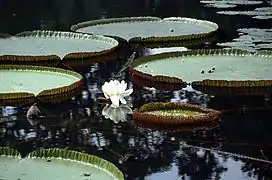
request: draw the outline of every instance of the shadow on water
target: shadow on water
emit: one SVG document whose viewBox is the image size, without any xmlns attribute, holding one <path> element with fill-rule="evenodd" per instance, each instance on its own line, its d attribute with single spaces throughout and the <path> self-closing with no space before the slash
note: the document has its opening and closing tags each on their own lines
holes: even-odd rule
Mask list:
<svg viewBox="0 0 272 180">
<path fill-rule="evenodd" d="M 221 110 L 224 112 L 219 125 L 211 128 L 203 128 L 198 130 L 173 132 L 165 131 L 158 131 L 135 125 L 130 119 L 123 123 L 115 123 L 101 114 L 105 105 L 96 103 L 97 98 L 103 95 L 101 89 L 102 84 L 113 76 L 120 68 L 122 63 L 118 60 L 105 63 L 92 64 L 82 72 L 85 84 L 81 95 L 61 104 L 39 104 L 44 117 L 38 127 L 32 127 L 25 117 L 28 107 L 2 107 L 0 118 L 0 146 L 10 146 L 20 150 L 24 154 L 39 148 L 59 147 L 73 149 L 94 154 L 113 162 L 121 169 L 127 179 L 146 179 L 151 180 L 174 179 L 267 179 L 271 177 L 272 144 L 271 133 L 272 124 L 271 95 L 228 97 L 214 97 L 198 92 L 184 89 L 179 91 L 169 92 L 141 88 L 134 86 L 129 80 L 129 75 L 127 71 L 120 77 L 128 82 L 128 86 L 135 88 L 131 99 L 134 107 L 138 107 L 147 102 L 158 101 L 187 102 Z M 272 28 L 268 21 L 253 19 L 247 16 L 227 16 L 216 14 L 217 9 L 209 9 L 200 4 L 198 0 L 188 1 L 184 0 L 176 1 L 156 0 L 120 1 L 77 0 L 55 1 L 51 0 L 27 1 L 6 1 L 0 0 L 0 6 L 1 32 L 12 34 L 27 30 L 38 29 L 69 30 L 71 24 L 92 19 L 127 16 L 137 16 L 152 15 L 161 17 L 174 16 L 183 16 L 209 20 L 218 23 L 221 29 L 220 41 L 229 41 L 237 36 L 236 29 L 249 27 L 264 28 Z"/>
</svg>

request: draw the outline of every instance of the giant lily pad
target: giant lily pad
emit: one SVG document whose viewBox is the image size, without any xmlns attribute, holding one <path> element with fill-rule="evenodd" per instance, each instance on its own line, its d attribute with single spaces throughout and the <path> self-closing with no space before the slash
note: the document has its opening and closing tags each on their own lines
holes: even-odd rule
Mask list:
<svg viewBox="0 0 272 180">
<path fill-rule="evenodd" d="M 70 150 L 53 148 L 54 149 L 46 149 L 33 151 L 24 158 L 22 158 L 17 150 L 6 147 L 0 147 L 0 179 L 17 179 L 26 180 L 33 179 L 46 180 L 44 179 L 57 180 L 61 179 L 70 180 L 84 180 L 88 179 L 97 180 L 124 180 L 123 174 L 118 169 L 115 165 L 101 158 L 91 155 L 75 151 Z"/>
<path fill-rule="evenodd" d="M 154 102 L 152 103 L 145 104 L 138 109 L 135 109 L 133 113 L 133 119 L 136 121 L 149 123 L 164 124 L 168 124 L 193 125 L 199 125 L 204 124 L 208 122 L 214 122 L 218 119 L 222 112 L 214 110 L 195 105 L 184 103 L 174 103 L 170 102 L 168 103 Z"/>
<path fill-rule="evenodd" d="M 33 103 L 37 99 L 41 101 L 48 102 L 52 102 L 67 99 L 77 94 L 81 90 L 82 82 L 82 76 L 75 72 L 67 70 L 56 68 L 37 66 L 22 65 L 18 66 L 14 65 L 0 65 L 0 99 L 1 105 L 13 105 L 18 103 L 23 104 Z"/>
<path fill-rule="evenodd" d="M 0 38 L 0 62 L 3 64 L 19 64 L 38 65 L 57 66 L 63 59 L 63 62 L 69 65 L 76 61 L 79 59 L 94 59 L 102 55 L 108 54 L 113 51 L 118 45 L 118 41 L 112 38 L 97 35 L 92 35 L 77 33 L 66 32 L 52 31 L 33 31 L 29 32 L 24 32 L 10 37 Z"/>
<path fill-rule="evenodd" d="M 132 43 L 135 42 L 160 42 L 181 41 L 206 37 L 214 33 L 218 29 L 218 25 L 212 22 L 207 21 L 188 18 L 174 17 L 169 18 L 161 19 L 157 17 L 126 17 L 124 18 L 117 18 L 96 20 L 85 22 L 80 23 L 72 26 L 71 29 L 78 32 L 95 34 L 108 35 L 112 35 L 120 37 Z"/>
<path fill-rule="evenodd" d="M 141 57 L 133 61 L 130 67 L 130 72 L 132 76 L 142 79 L 145 81 L 155 82 L 160 82 L 178 84 L 185 82 L 189 84 L 193 84 L 193 87 L 199 86 L 206 87 L 229 88 L 246 88 L 247 92 L 251 88 L 267 88 L 272 86 L 272 64 L 271 66 L 272 55 L 272 51 L 262 51 L 255 53 L 251 53 L 247 51 L 229 49 L 231 50 L 195 50 L 184 52 L 163 53 L 158 55 L 154 55 Z"/>
</svg>

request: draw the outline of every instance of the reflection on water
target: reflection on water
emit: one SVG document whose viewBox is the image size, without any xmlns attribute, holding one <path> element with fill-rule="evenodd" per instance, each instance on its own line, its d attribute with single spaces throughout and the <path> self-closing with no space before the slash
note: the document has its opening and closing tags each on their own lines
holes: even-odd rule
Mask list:
<svg viewBox="0 0 272 180">
<path fill-rule="evenodd" d="M 259 50 L 265 49 L 266 50 L 271 50 L 272 48 L 272 30 L 270 29 L 249 28 L 243 28 L 245 29 L 239 29 L 237 30 L 239 34 L 239 38 L 235 38 L 232 42 L 220 43 L 219 43 L 216 45 L 223 46 L 228 46 L 232 48 L 235 48 L 245 50 L 252 52 L 256 52 Z"/>
<path fill-rule="evenodd" d="M 84 69 L 84 87 L 81 95 L 63 103 L 54 105 L 38 104 L 42 116 L 37 127 L 32 127 L 25 116 L 29 107 L 0 107 L 0 146 L 10 146 L 18 149 L 24 154 L 34 149 L 54 147 L 69 148 L 94 154 L 113 162 L 122 170 L 127 180 L 139 179 L 158 180 L 169 179 L 174 180 L 187 179 L 268 179 L 272 176 L 271 171 L 272 148 L 271 95 L 248 97 L 241 96 L 237 97 L 215 97 L 193 90 L 190 86 L 178 91 L 171 92 L 155 90 L 151 88 L 141 88 L 134 86 L 128 79 L 129 75 L 126 70 L 120 75 L 120 79 L 125 79 L 129 88 L 133 87 L 134 91 L 130 99 L 133 103 L 133 108 L 137 108 L 146 102 L 159 101 L 185 102 L 213 108 L 223 110 L 224 114 L 221 119 L 221 124 L 215 127 L 192 131 L 170 132 L 158 131 L 136 126 L 130 117 L 130 107 L 126 106 L 113 113 L 106 105 L 97 103 L 97 99 L 103 95 L 101 88 L 105 81 L 109 81 L 122 66 L 123 61 L 114 61 L 105 63 L 94 64 Z M 237 34 L 237 29 L 246 28 L 254 28 L 271 29 L 272 24 L 255 19 L 238 16 L 228 16 L 216 14 L 217 10 L 203 6 L 198 0 L 175 0 L 169 1 L 165 0 L 111 1 L 86 0 L 68 1 L 59 0 L 53 1 L 18 1 L 0 1 L 1 32 L 14 34 L 24 30 L 33 29 L 49 29 L 68 30 L 71 25 L 81 21 L 100 18 L 127 16 L 154 15 L 162 17 L 171 16 L 184 16 L 210 20 L 218 23 L 225 34 L 220 41 L 231 41 Z M 249 31 L 244 29 L 244 37 L 251 33 L 261 38 L 252 42 L 265 44 L 264 33 L 266 37 L 270 37 L 271 31 L 264 32 L 260 30 Z M 250 6 L 243 6 L 245 11 Z M 239 6 L 242 4 L 228 3 Z"/>
</svg>

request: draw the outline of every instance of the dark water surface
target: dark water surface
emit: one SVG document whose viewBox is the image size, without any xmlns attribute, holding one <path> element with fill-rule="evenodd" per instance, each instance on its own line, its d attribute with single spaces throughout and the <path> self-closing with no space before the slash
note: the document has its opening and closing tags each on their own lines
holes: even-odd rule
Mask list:
<svg viewBox="0 0 272 180">
<path fill-rule="evenodd" d="M 119 167 L 127 180 L 142 180 L 215 179 L 232 180 L 255 179 L 271 179 L 272 175 L 272 145 L 272 125 L 271 94 L 250 97 L 211 97 L 202 93 L 182 90 L 174 92 L 168 92 L 139 88 L 134 85 L 134 91 L 131 97 L 134 107 L 138 107 L 146 102 L 155 101 L 164 101 L 187 102 L 225 111 L 218 126 L 192 131 L 166 132 L 153 130 L 137 126 L 129 119 L 124 123 L 120 122 L 117 124 L 110 120 L 103 117 L 102 113 L 103 105 L 95 103 L 96 99 L 102 95 L 101 86 L 112 77 L 112 72 L 117 72 L 122 65 L 122 61 L 114 61 L 106 63 L 94 64 L 81 72 L 85 78 L 84 90 L 80 96 L 60 104 L 38 104 L 46 117 L 42 121 L 43 127 L 37 133 L 25 118 L 28 107 L 2 107 L 0 114 L 1 120 L 6 122 L 0 124 L 0 146 L 10 146 L 16 148 L 25 154 L 35 149 L 54 147 L 60 147 L 73 149 L 97 155 L 111 161 Z M 24 1 L 14 0 L 0 0 L 0 32 L 12 34 L 27 30 L 42 29 L 63 30 L 68 31 L 72 24 L 92 19 L 129 16 L 145 16 L 149 15 L 162 17 L 177 16 L 191 17 L 209 20 L 215 22 L 220 26 L 221 32 L 219 42 L 229 41 L 238 36 L 237 29 L 242 28 L 253 28 L 272 29 L 272 19 L 260 20 L 247 16 L 231 16 L 216 14 L 219 9 L 206 7 L 197 0 L 107 0 L 28 0 Z M 258 7 L 269 6 L 269 1 L 263 1 L 263 5 L 239 5 L 237 9 L 248 10 Z M 127 81 L 129 87 L 133 87 L 127 72 L 121 77 Z"/>
</svg>

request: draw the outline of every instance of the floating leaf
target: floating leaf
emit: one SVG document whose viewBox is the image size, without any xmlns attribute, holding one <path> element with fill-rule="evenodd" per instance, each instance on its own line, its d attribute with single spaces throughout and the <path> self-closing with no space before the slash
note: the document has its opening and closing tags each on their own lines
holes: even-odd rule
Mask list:
<svg viewBox="0 0 272 180">
<path fill-rule="evenodd" d="M 75 72 L 67 70 L 56 68 L 37 66 L 22 65 L 18 66 L 14 65 L 0 65 L 0 70 L 1 82 L 0 93 L 1 105 L 13 105 L 19 102 L 22 104 L 34 103 L 36 97 L 37 98 L 42 101 L 49 102 L 62 100 L 70 98 L 78 93 L 82 85 L 82 76 Z"/>
<path fill-rule="evenodd" d="M 52 31 L 30 31 L 28 32 L 24 32 L 11 37 L 3 38 L 0 39 L 0 62 L 7 64 L 22 64 L 37 65 L 56 66 L 60 63 L 61 59 L 66 63 L 70 64 L 69 63 L 70 60 L 76 61 L 75 59 L 93 58 L 110 53 L 118 46 L 118 41 L 112 38 L 101 36 L 89 35 L 85 34 L 68 32 Z"/>
<path fill-rule="evenodd" d="M 110 35 L 117 36 L 127 40 L 131 42 L 155 42 L 180 41 L 201 38 L 208 36 L 214 32 L 218 29 L 218 25 L 212 22 L 207 21 L 188 18 L 174 17 L 162 19 L 155 17 L 127 17 L 123 18 L 117 18 L 96 20 L 85 22 L 80 23 L 72 26 L 71 29 L 78 32 L 93 34 Z"/>
<path fill-rule="evenodd" d="M 135 109 L 133 113 L 133 118 L 135 121 L 139 121 L 147 123 L 168 124 L 197 125 L 204 124 L 208 122 L 214 122 L 218 119 L 221 114 L 221 112 L 214 110 L 202 107 L 197 105 L 193 105 L 184 103 L 175 103 L 173 102 L 169 103 L 154 102 L 152 103 L 145 104 L 138 109 Z"/>
<path fill-rule="evenodd" d="M 108 180 L 124 180 L 123 174 L 119 171 L 117 167 L 111 163 L 105 160 L 95 156 L 75 151 L 63 149 L 46 149 L 38 150 L 31 152 L 26 158 L 21 158 L 19 152 L 13 149 L 6 147 L 0 147 L 0 179 L 20 179 L 24 180 L 31 179 L 37 179 L 41 180 L 50 179 L 52 180 L 63 179 L 69 180 L 78 179 L 86 180 L 86 176 L 87 177 L 93 180 L 101 180 L 99 179 Z"/>
<path fill-rule="evenodd" d="M 198 86 L 206 86 L 226 88 L 234 88 L 245 87 L 249 88 L 254 87 L 268 87 L 272 86 L 272 71 L 271 60 L 272 56 L 270 51 L 266 51 L 253 54 L 247 51 L 237 50 L 232 49 L 228 50 L 221 50 L 193 50 L 185 52 L 179 52 L 165 53 L 142 57 L 135 59 L 131 65 L 130 70 L 131 76 L 140 79 L 144 81 L 155 82 L 173 83 L 173 84 L 182 82 L 191 83 Z"/>
</svg>

